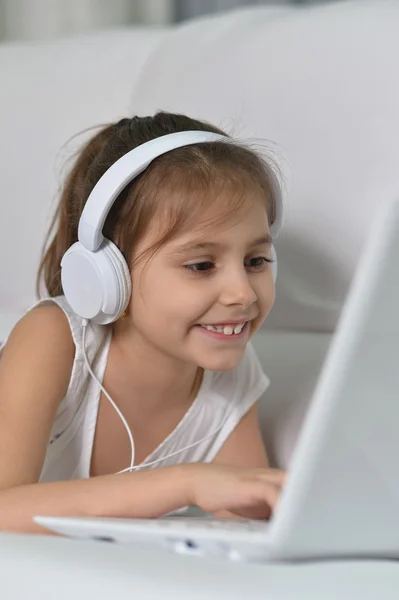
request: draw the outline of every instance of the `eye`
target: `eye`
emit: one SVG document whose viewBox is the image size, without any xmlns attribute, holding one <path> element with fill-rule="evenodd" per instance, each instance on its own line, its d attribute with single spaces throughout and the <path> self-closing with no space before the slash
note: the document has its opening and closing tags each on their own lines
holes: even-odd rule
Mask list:
<svg viewBox="0 0 399 600">
<path fill-rule="evenodd" d="M 246 262 L 246 266 L 253 269 L 258 270 L 260 270 L 268 263 L 274 262 L 269 258 L 265 257 L 261 256 L 262 257 L 256 257 L 252 258 L 247 261 Z"/>
<path fill-rule="evenodd" d="M 200 262 L 186 265 L 185 264 L 183 268 L 187 271 L 197 274 L 210 274 L 215 268 L 215 264 L 210 261 L 204 261 Z M 262 256 L 263 257 L 256 257 L 249 259 L 244 262 L 245 267 L 251 269 L 255 271 L 260 271 L 264 268 L 267 263 L 274 262 L 270 259 Z"/>
<path fill-rule="evenodd" d="M 198 273 L 208 272 L 214 268 L 214 264 L 210 261 L 205 261 L 201 262 L 187 265 L 183 265 L 185 269 L 191 272 Z"/>
</svg>

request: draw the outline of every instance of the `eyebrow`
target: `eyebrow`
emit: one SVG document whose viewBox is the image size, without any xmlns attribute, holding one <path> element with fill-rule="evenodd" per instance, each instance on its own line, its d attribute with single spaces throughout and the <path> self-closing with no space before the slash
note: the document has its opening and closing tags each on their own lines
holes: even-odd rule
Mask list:
<svg viewBox="0 0 399 600">
<path fill-rule="evenodd" d="M 179 246 L 174 249 L 174 253 L 179 253 L 186 252 L 190 250 L 224 249 L 225 245 L 221 243 L 217 242 L 189 242 Z M 272 239 L 270 234 L 266 233 L 266 234 L 252 241 L 249 245 L 249 247 L 254 247 L 264 245 L 272 245 Z"/>
</svg>

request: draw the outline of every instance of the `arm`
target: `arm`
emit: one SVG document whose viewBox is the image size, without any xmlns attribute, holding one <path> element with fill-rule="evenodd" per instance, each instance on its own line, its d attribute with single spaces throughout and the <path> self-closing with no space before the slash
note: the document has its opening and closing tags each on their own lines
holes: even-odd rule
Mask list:
<svg viewBox="0 0 399 600">
<path fill-rule="evenodd" d="M 31 520 L 34 515 L 48 515 L 153 518 L 188 505 L 196 505 L 208 512 L 219 513 L 223 510 L 235 515 L 262 518 L 269 515 L 278 498 L 278 491 L 283 482 L 281 474 L 272 470 L 239 468 L 200 463 L 191 463 L 151 470 L 115 475 L 101 476 L 83 480 L 27 485 L 0 491 L 0 531 L 9 531 L 31 533 L 49 533 Z"/>
<path fill-rule="evenodd" d="M 225 464 L 239 466 L 267 468 L 269 465 L 266 450 L 262 438 L 259 424 L 258 411 L 258 405 L 254 404 L 242 419 L 230 435 L 215 458 L 213 462 L 220 464 Z"/>
<path fill-rule="evenodd" d="M 37 482 L 40 476 L 45 457 L 48 442 L 58 406 L 66 392 L 71 374 L 75 349 L 68 322 L 63 312 L 55 304 L 41 306 L 31 311 L 18 322 L 11 334 L 2 352 L 0 363 L 0 490 L 19 485 Z"/>
<path fill-rule="evenodd" d="M 193 502 L 190 492 L 192 472 L 191 465 L 177 465 L 175 466 L 118 475 L 109 475 L 73 481 L 48 483 L 40 483 L 20 486 L 0 491 L 0 531 L 9 531 L 29 533 L 48 533 L 48 531 L 36 524 L 31 518 L 35 515 L 70 516 L 144 517 L 151 518 L 170 512 Z"/>
<path fill-rule="evenodd" d="M 263 371 L 261 364 L 251 343 L 248 343 L 246 348 L 244 356 L 237 369 L 234 390 L 230 391 L 234 406 L 233 411 L 235 426 L 214 459 L 217 464 L 226 464 L 239 466 L 268 468 L 269 464 L 260 429 L 258 410 L 260 394 L 268 387 L 269 381 Z"/>
<path fill-rule="evenodd" d="M 217 464 L 231 465 L 245 467 L 255 467 L 268 468 L 269 464 L 265 447 L 262 438 L 259 424 L 258 411 L 258 406 L 256 402 L 250 409 L 230 435 L 215 458 L 213 462 Z M 237 516 L 226 510 L 216 512 L 214 517 L 229 518 Z"/>
</svg>

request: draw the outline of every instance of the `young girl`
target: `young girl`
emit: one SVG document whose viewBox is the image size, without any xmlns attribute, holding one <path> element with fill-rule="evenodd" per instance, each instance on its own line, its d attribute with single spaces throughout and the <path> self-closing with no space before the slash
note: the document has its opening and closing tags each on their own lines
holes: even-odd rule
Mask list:
<svg viewBox="0 0 399 600">
<path fill-rule="evenodd" d="M 48 294 L 17 323 L 4 348 L 0 362 L 0 530 L 46 533 L 31 518 L 36 514 L 135 517 L 155 517 L 191 504 L 220 516 L 268 517 L 279 497 L 284 474 L 269 467 L 258 424 L 257 401 L 269 384 L 249 341 L 269 313 L 274 301 L 274 254 L 270 237 L 282 214 L 277 179 L 263 158 L 214 127 L 188 117 L 160 112 L 153 117 L 125 119 L 104 128 L 83 147 L 65 183 L 53 223 L 54 234 L 40 264 L 38 281 L 43 277 Z M 122 187 L 117 180 L 133 153 L 142 173 L 131 173 Z M 172 140 L 172 150 L 161 152 L 145 166 L 145 155 L 159 141 Z M 84 249 L 76 240 L 104 234 L 106 247 Z M 96 231 L 90 229 L 96 211 L 106 215 Z M 113 203 L 105 190 L 110 181 L 115 186 Z M 175 141 L 177 132 L 187 132 L 187 143 Z M 194 142 L 199 132 L 207 132 L 206 141 Z M 107 314 L 106 305 L 115 301 L 119 307 Z M 106 253 L 109 272 L 101 265 Z M 104 296 L 102 307 L 92 307 Z"/>
</svg>

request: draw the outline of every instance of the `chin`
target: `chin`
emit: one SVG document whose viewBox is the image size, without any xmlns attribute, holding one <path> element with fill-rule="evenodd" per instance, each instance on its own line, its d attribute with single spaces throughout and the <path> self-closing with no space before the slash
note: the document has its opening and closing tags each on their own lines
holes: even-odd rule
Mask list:
<svg viewBox="0 0 399 600">
<path fill-rule="evenodd" d="M 239 365 L 242 360 L 244 356 L 245 350 L 241 352 L 237 351 L 233 353 L 220 353 L 220 356 L 213 356 L 215 357 L 208 356 L 202 360 L 198 361 L 198 365 L 204 369 L 209 371 L 213 371 L 218 372 L 231 370 L 235 368 Z"/>
</svg>

